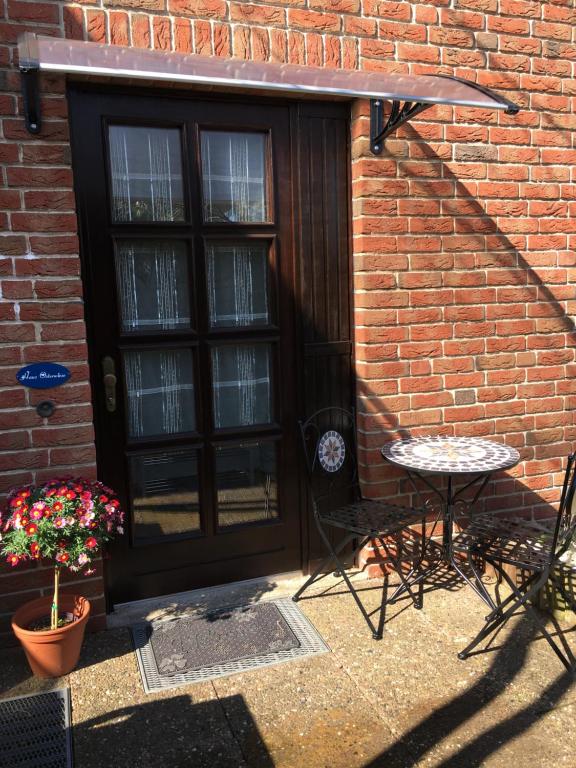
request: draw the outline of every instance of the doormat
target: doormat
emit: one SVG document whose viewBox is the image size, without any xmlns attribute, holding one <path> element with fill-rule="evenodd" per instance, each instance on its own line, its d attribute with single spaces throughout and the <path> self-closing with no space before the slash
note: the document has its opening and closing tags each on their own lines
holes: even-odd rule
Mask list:
<svg viewBox="0 0 576 768">
<path fill-rule="evenodd" d="M 70 705 L 70 689 L 62 689 L 49 692 L 0 700 L 0 764 L 14 768 L 72 768 Z"/>
<path fill-rule="evenodd" d="M 144 688 L 147 693 L 168 689 L 195 682 L 205 681 L 240 672 L 327 652 L 329 649 L 313 626 L 291 599 L 285 599 L 215 610 L 202 617 L 191 617 L 134 625 L 131 630 Z"/>
</svg>

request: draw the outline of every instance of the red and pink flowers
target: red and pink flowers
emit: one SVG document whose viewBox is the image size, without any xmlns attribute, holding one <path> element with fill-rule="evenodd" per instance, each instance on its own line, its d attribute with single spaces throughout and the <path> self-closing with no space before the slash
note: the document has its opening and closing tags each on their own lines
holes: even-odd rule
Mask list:
<svg viewBox="0 0 576 768">
<path fill-rule="evenodd" d="M 83 569 L 86 574 L 95 572 L 90 566 L 99 555 L 103 545 L 117 534 L 123 533 L 123 513 L 113 491 L 99 482 L 82 479 L 57 479 L 36 487 L 28 487 L 13 490 L 9 496 L 5 518 L 0 517 L 1 551 L 7 558 L 6 562 L 12 566 L 28 560 L 51 559 L 57 568 L 66 567 L 76 571 Z"/>
</svg>

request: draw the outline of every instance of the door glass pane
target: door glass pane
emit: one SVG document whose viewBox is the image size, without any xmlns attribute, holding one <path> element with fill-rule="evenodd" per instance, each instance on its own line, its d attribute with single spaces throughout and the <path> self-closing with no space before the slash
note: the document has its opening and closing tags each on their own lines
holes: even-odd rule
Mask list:
<svg viewBox="0 0 576 768">
<path fill-rule="evenodd" d="M 266 135 L 258 133 L 211 131 L 203 131 L 201 135 L 202 168 L 204 204 L 204 220 L 208 222 L 264 222 L 269 220 L 266 184 Z"/>
<path fill-rule="evenodd" d="M 271 405 L 271 348 L 269 344 L 223 345 L 212 348 L 214 420 L 216 428 L 240 427 L 268 423 L 272 420 Z"/>
<path fill-rule="evenodd" d="M 200 528 L 197 451 L 191 450 L 165 451 L 143 456 L 131 456 L 129 462 L 133 517 L 133 535 L 136 542 L 166 536 L 198 532 Z"/>
<path fill-rule="evenodd" d="M 126 240 L 117 243 L 115 257 L 121 318 L 121 327 L 124 332 L 148 330 L 166 330 L 190 327 L 190 307 L 188 261 L 186 245 L 180 241 L 160 240 Z"/>
<path fill-rule="evenodd" d="M 181 221 L 185 220 L 180 132 L 176 129 L 124 126 L 109 126 L 112 211 L 114 221 Z"/>
<path fill-rule="evenodd" d="M 141 437 L 194 431 L 196 422 L 195 415 L 192 355 L 190 349 L 172 350 L 133 350 L 126 352 L 124 357 L 128 400 L 128 419 L 129 433 L 131 437 Z"/>
<path fill-rule="evenodd" d="M 259 522 L 278 518 L 277 484 L 276 471 L 276 449 L 274 443 L 260 443 L 256 444 L 216 448 L 216 478 L 219 527 Z"/>
<path fill-rule="evenodd" d="M 238 245 L 209 243 L 207 247 L 207 266 L 210 327 L 226 327 L 260 325 L 267 325 L 269 320 L 267 280 L 268 260 L 268 246 L 262 243 Z"/>
</svg>

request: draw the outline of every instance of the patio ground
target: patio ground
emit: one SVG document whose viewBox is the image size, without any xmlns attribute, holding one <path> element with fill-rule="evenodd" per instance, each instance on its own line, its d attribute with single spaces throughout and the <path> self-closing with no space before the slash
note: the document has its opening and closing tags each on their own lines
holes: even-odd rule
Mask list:
<svg viewBox="0 0 576 768">
<path fill-rule="evenodd" d="M 72 692 L 75 768 L 158 766 L 200 768 L 400 768 L 429 766 L 459 768 L 512 766 L 519 768 L 576 765 L 572 728 L 576 713 L 576 685 L 525 615 L 518 615 L 489 651 L 459 662 L 456 654 L 480 627 L 486 610 L 470 589 L 447 578 L 426 593 L 423 611 L 415 611 L 407 601 L 390 608 L 383 641 L 373 641 L 349 594 L 336 584 L 329 596 L 302 600 L 299 604 L 331 648 L 331 653 L 150 695 L 144 694 L 128 631 L 124 626 L 87 637 L 78 669 L 62 680 L 41 681 L 31 677 L 20 649 L 3 651 L 0 669 L 0 698 L 69 685 Z M 265 590 L 248 585 L 244 600 L 270 599 L 288 588 L 268 584 Z M 374 608 L 378 607 L 378 582 L 361 582 L 365 599 Z M 576 634 L 571 625 L 563 628 L 573 650 L 576 646 Z"/>
</svg>

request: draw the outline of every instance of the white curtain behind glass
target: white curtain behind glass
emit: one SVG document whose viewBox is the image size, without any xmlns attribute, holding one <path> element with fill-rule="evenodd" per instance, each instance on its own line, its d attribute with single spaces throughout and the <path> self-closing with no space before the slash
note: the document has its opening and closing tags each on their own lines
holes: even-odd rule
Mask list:
<svg viewBox="0 0 576 768">
<path fill-rule="evenodd" d="M 214 419 L 216 428 L 222 428 L 267 423 L 271 422 L 270 350 L 270 346 L 265 344 L 256 345 L 225 345 L 214 347 L 212 352 L 213 372 Z"/>
<path fill-rule="evenodd" d="M 201 137 L 204 202 L 204 216 L 207 221 L 255 222 L 267 221 L 265 178 L 265 138 L 264 134 L 212 132 L 203 132 Z"/>
<path fill-rule="evenodd" d="M 149 328 L 166 330 L 190 326 L 190 307 L 188 287 L 188 269 L 186 248 L 181 242 L 136 240 L 120 242 L 117 246 L 116 260 L 123 331 L 130 331 Z"/>
<path fill-rule="evenodd" d="M 179 130 L 124 126 L 110 126 L 109 131 L 113 218 L 118 221 L 146 220 L 151 221 L 175 221 L 184 219 Z"/>
<path fill-rule="evenodd" d="M 129 431 L 131 436 L 138 437 L 192 431 L 195 427 L 193 375 L 191 354 L 189 350 L 133 350 L 125 353 L 125 369 L 128 400 Z"/>
<path fill-rule="evenodd" d="M 264 245 L 235 246 L 209 244 L 207 251 L 207 264 L 210 323 L 211 327 L 230 326 L 264 325 L 269 323 L 267 288 L 267 249 Z"/>
</svg>

